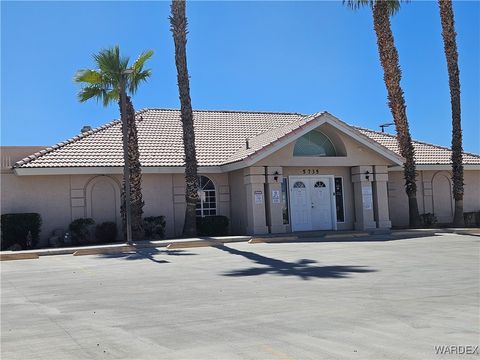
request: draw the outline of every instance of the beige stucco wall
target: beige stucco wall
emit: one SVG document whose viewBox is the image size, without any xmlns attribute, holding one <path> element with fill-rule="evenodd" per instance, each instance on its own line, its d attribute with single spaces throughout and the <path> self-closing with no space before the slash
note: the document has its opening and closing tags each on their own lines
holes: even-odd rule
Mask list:
<svg viewBox="0 0 480 360">
<path fill-rule="evenodd" d="M 117 223 L 120 232 L 121 228 L 120 205 L 121 184 L 122 180 L 121 175 L 63 175 L 41 176 L 17 176 L 11 170 L 7 169 L 1 173 L 1 213 L 32 212 L 37 212 L 41 214 L 43 221 L 41 237 L 41 242 L 46 243 L 53 230 L 59 228 L 67 231 L 69 223 L 78 218 L 93 217 L 97 222 L 106 221 L 113 221 Z M 185 188 L 183 174 L 142 174 L 142 194 L 145 202 L 144 211 L 144 216 L 156 216 L 163 215 L 166 219 L 166 236 L 171 237 L 181 235 L 183 225 L 185 206 Z M 228 179 L 228 174 L 205 174 L 214 182 L 217 192 L 217 214 L 226 216 L 230 218 L 230 189 Z M 96 209 L 109 213 L 108 218 L 96 216 Z M 109 194 L 104 195 L 101 190 L 109 190 Z M 102 203 L 98 204 L 96 197 L 101 197 Z"/>
<path fill-rule="evenodd" d="M 427 213 L 434 213 L 437 217 L 438 223 L 447 223 L 452 221 L 454 200 L 451 194 L 451 172 L 443 170 L 439 171 L 427 170 L 429 171 L 418 171 L 417 184 L 417 198 L 420 214 Z M 388 184 L 389 202 L 389 208 L 393 226 L 408 226 L 408 199 L 404 190 L 403 171 L 390 171 Z M 480 211 L 480 170 L 464 170 L 464 212 Z"/>
<path fill-rule="evenodd" d="M 7 174 L 3 173 L 1 176 L 1 213 L 11 213 L 34 212 L 41 214 L 43 223 L 41 235 L 41 240 L 46 240 L 54 228 L 64 228 L 71 220 L 72 214 L 70 200 L 70 181 L 69 176 L 43 176 L 19 177 L 13 174 Z"/>
<path fill-rule="evenodd" d="M 246 232 L 247 221 L 246 212 L 246 194 L 244 182 L 244 175 L 243 169 L 228 173 L 230 186 L 231 204 L 231 230 L 232 234 L 245 234 Z"/>
</svg>

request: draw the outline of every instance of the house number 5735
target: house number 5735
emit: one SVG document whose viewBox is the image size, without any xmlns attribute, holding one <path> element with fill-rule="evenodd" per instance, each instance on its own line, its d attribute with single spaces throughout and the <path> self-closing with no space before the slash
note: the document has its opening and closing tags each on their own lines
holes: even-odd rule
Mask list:
<svg viewBox="0 0 480 360">
<path fill-rule="evenodd" d="M 317 169 L 304 169 L 302 170 L 303 174 L 319 174 L 319 170 Z"/>
</svg>

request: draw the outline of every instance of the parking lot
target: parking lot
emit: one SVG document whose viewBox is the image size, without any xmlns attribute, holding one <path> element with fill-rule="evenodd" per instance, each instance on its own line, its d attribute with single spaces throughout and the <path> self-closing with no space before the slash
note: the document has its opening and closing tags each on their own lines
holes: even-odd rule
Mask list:
<svg viewBox="0 0 480 360">
<path fill-rule="evenodd" d="M 480 236 L 443 235 L 391 241 L 305 242 L 270 244 L 230 243 L 223 246 L 174 250 L 144 249 L 140 253 L 82 256 L 46 256 L 36 260 L 5 261 L 1 263 L 1 359 L 335 359 L 454 359 L 457 355 L 437 355 L 434 346 L 453 345 L 479 345 L 479 295 L 480 285 L 479 266 Z"/>
</svg>

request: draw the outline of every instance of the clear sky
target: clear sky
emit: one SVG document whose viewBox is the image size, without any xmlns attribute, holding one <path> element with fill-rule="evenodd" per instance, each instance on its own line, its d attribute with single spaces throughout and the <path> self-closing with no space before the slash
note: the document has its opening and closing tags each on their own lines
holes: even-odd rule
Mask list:
<svg viewBox="0 0 480 360">
<path fill-rule="evenodd" d="M 377 130 L 379 124 L 391 121 L 391 115 L 386 104 L 386 92 L 378 57 L 370 10 L 366 8 L 355 12 L 343 6 L 341 1 L 321 2 L 188 2 L 187 10 L 190 26 L 187 51 L 193 107 L 197 109 L 221 109 L 301 112 L 306 114 L 326 110 L 348 123 Z M 1 140 L 3 145 L 49 145 L 74 136 L 83 125 L 98 126 L 120 116 L 116 105 L 105 108 L 95 102 L 80 104 L 75 97 L 79 87 L 71 81 L 77 69 L 93 67 L 92 54 L 103 48 L 119 44 L 122 52 L 134 59 L 144 49 L 152 49 L 156 52 L 150 63 L 153 73 L 151 80 L 142 86 L 133 100 L 135 108 L 156 107 L 179 108 L 172 37 L 169 28 L 169 2 L 17 2 L 1 1 Z M 401 11 L 393 19 L 393 29 L 400 56 L 409 122 L 413 138 L 446 146 L 451 144 L 451 116 L 448 80 L 437 3 L 424 1 L 403 4 Z M 465 150 L 480 153 L 480 3 L 476 1 L 454 2 L 462 93 L 462 117 Z"/>
</svg>

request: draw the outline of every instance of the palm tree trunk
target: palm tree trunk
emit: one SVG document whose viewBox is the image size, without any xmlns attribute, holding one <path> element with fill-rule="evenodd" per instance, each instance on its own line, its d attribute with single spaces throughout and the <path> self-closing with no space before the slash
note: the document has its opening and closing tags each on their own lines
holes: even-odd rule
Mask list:
<svg viewBox="0 0 480 360">
<path fill-rule="evenodd" d="M 453 224 L 457 227 L 464 227 L 463 206 L 464 185 L 463 180 L 463 170 L 461 116 L 460 91 L 460 85 L 457 48 L 453 9 L 451 0 L 438 0 L 439 5 L 445 54 L 447 63 L 451 99 L 452 119 L 452 171 L 453 195 L 455 202 L 455 210 Z"/>
<path fill-rule="evenodd" d="M 143 223 L 142 216 L 144 203 L 141 190 L 141 183 L 142 179 L 141 172 L 140 155 L 138 145 L 138 136 L 135 118 L 135 112 L 130 97 L 126 95 L 126 114 L 128 134 L 128 160 L 130 171 L 129 179 L 131 188 L 131 193 L 130 197 L 131 201 L 131 209 L 132 217 L 131 221 L 132 231 L 132 236 L 133 240 L 143 240 L 144 236 Z M 125 186 L 125 178 L 123 182 L 121 201 L 121 211 L 123 227 L 125 229 L 126 227 Z M 121 105 L 119 101 L 120 108 L 121 110 Z"/>
<path fill-rule="evenodd" d="M 375 1 L 373 11 L 374 28 L 376 33 L 378 49 L 382 66 L 384 71 L 384 79 L 388 94 L 388 103 L 396 126 L 397 138 L 401 155 L 405 158 L 404 171 L 405 185 L 409 203 L 409 223 L 411 227 L 416 227 L 420 225 L 420 220 L 416 195 L 416 184 L 415 153 L 410 134 L 403 91 L 400 85 L 401 75 L 397 50 L 395 46 L 393 34 L 391 30 L 389 10 L 387 1 Z"/>
<path fill-rule="evenodd" d="M 193 115 L 191 103 L 186 54 L 186 48 L 187 20 L 185 12 L 186 5 L 184 0 L 172 0 L 170 21 L 175 47 L 175 60 L 177 71 L 177 77 L 181 107 L 181 118 L 183 130 L 183 138 L 185 158 L 186 204 L 185 220 L 183 230 L 183 236 L 195 236 L 197 231 L 196 228 L 196 205 L 198 200 L 197 167 L 194 126 Z"/>
</svg>

